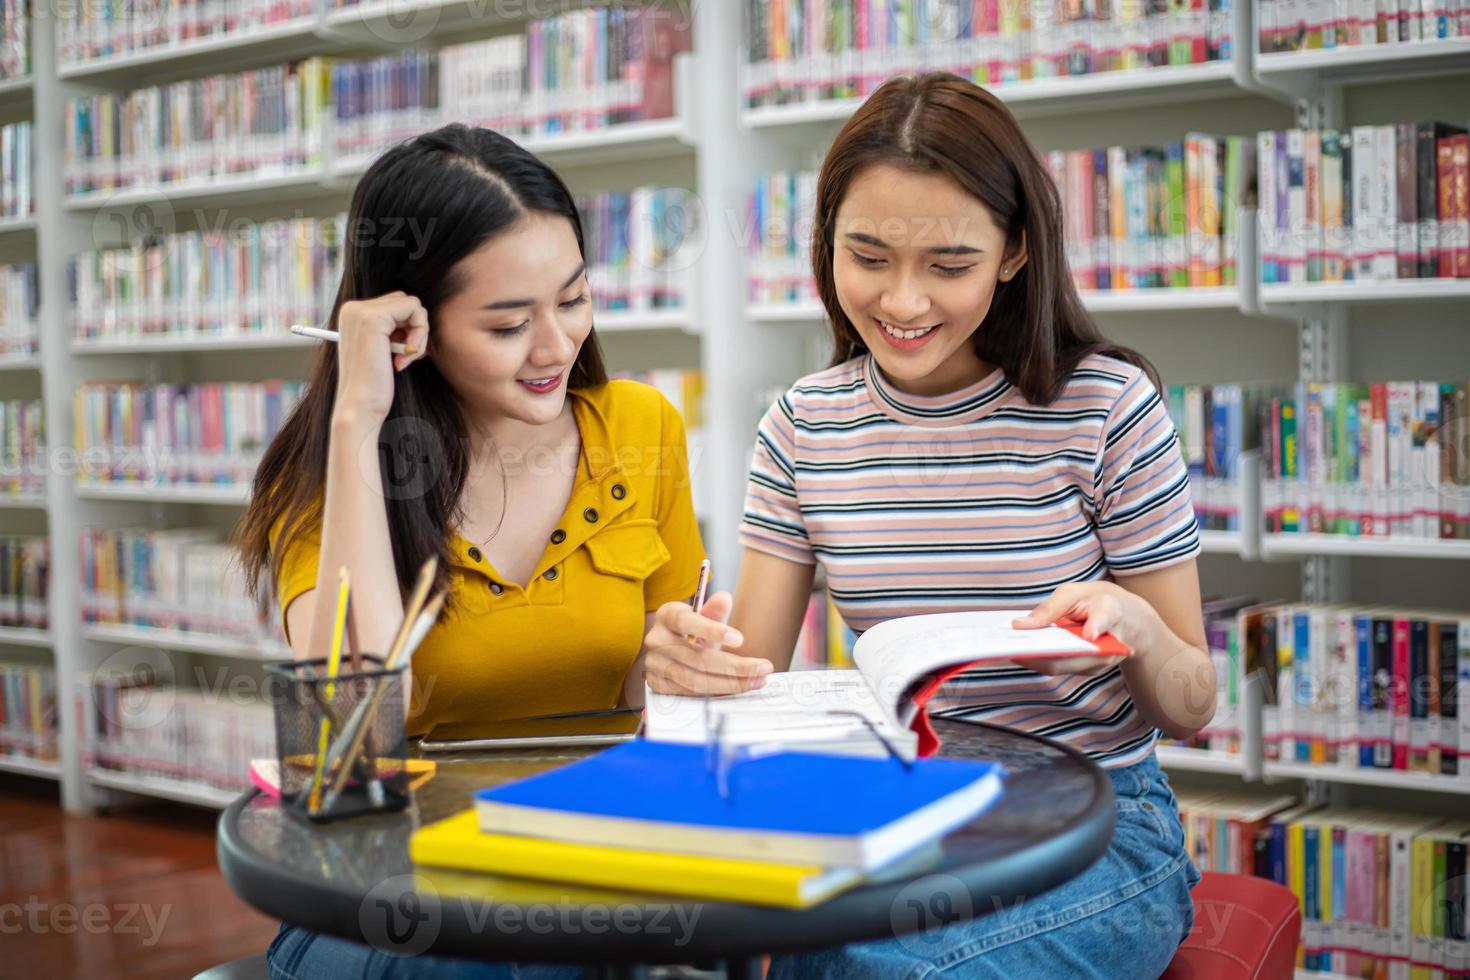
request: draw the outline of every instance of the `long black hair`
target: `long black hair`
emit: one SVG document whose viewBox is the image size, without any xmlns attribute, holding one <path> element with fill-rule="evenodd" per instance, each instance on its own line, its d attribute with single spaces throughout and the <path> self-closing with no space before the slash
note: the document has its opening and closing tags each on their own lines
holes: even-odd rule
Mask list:
<svg viewBox="0 0 1470 980">
<path fill-rule="evenodd" d="M 406 141 L 381 154 L 358 183 L 351 201 L 343 250 L 342 278 L 328 326 L 335 330 L 342 304 L 401 290 L 421 300 L 433 324 L 439 307 L 465 285 L 453 271 L 458 262 L 494 236 L 504 233 L 532 212 L 563 216 L 571 222 L 579 249 L 585 257 L 582 225 L 570 190 L 551 168 L 511 140 L 489 129 L 452 124 Z M 469 466 L 466 421 L 450 386 L 429 358 L 420 358 L 395 376 L 392 404 L 379 433 L 378 449 L 396 576 L 405 595 L 430 554 L 439 557 L 439 588 L 448 584 L 450 528 L 458 525 L 460 498 Z M 256 598 L 278 580 L 282 559 L 292 542 L 320 520 L 337 377 L 336 344 L 319 347 L 302 400 L 269 446 L 254 477 L 252 497 L 235 535 L 247 584 Z M 608 379 L 595 331 L 585 339 L 567 380 L 569 388 L 595 387 Z"/>
</svg>

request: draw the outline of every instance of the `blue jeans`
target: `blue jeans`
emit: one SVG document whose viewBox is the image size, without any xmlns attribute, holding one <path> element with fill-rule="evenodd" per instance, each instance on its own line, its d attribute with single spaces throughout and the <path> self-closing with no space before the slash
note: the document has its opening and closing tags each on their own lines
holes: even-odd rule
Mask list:
<svg viewBox="0 0 1470 980">
<path fill-rule="evenodd" d="M 923 980 L 927 978 L 1003 978 L 1007 980 L 1148 980 L 1161 974 L 1194 923 L 1189 893 L 1200 877 L 1186 853 L 1173 793 L 1154 756 L 1132 767 L 1108 770 L 1116 795 L 1116 827 L 1109 850 L 1081 875 L 1035 898 L 970 921 L 930 932 L 804 953 L 774 955 L 768 980 Z M 333 980 L 348 977 L 376 980 L 572 980 L 582 975 L 578 966 L 472 962 L 428 956 L 399 957 L 365 945 L 284 925 L 268 950 L 271 980 Z"/>
</svg>

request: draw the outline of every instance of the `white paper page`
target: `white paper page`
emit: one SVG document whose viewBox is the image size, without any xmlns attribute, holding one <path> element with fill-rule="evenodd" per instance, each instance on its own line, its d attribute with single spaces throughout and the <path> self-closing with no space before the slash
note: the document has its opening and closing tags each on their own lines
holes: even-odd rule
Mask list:
<svg viewBox="0 0 1470 980">
<path fill-rule="evenodd" d="M 945 613 L 900 618 L 881 623 L 864 632 L 855 642 L 853 659 L 884 707 L 906 727 L 915 713 L 911 705 L 899 704 L 908 688 L 920 677 L 953 665 L 989 659 L 1002 660 L 1030 654 L 1086 654 L 1096 652 L 1097 646 L 1068 631 L 1054 626 L 1023 630 L 1012 627 L 1010 622 L 1029 613 L 1027 609 Z"/>
<path fill-rule="evenodd" d="M 833 742 L 848 739 L 873 739 L 869 730 L 857 717 L 824 716 L 823 712 L 842 711 L 858 712 L 888 737 L 910 742 L 913 733 L 904 732 L 887 716 L 860 671 L 850 670 L 811 670 L 771 673 L 762 688 L 737 694 L 712 697 L 708 702 L 711 727 L 725 715 L 724 739 L 735 744 L 755 744 L 763 742 Z M 697 745 L 706 741 L 705 698 L 657 693 L 645 688 L 645 736 L 653 740 Z"/>
</svg>

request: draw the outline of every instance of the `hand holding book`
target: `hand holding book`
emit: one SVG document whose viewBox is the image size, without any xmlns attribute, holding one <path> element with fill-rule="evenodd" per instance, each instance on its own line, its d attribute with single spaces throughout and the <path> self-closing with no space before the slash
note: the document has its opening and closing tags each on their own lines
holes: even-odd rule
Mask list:
<svg viewBox="0 0 1470 980">
<path fill-rule="evenodd" d="M 1148 632 L 1142 621 L 1150 615 L 1157 620 L 1157 614 L 1139 597 L 1110 582 L 1064 584 L 1026 615 L 1015 619 L 1012 624 L 1017 629 L 1035 629 L 1055 625 L 1079 627 L 1082 639 L 1094 641 L 1105 634 L 1113 634 L 1127 647 L 1136 649 L 1145 643 Z M 1053 676 L 1071 674 L 1089 676 L 1102 673 L 1115 667 L 1118 661 L 1116 653 L 1103 653 L 1030 658 L 1016 663 L 1037 672 Z"/>
</svg>

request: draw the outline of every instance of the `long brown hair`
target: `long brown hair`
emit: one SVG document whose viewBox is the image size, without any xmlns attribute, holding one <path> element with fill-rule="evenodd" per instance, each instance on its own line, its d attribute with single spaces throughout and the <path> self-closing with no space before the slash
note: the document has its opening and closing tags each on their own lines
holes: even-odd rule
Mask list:
<svg viewBox="0 0 1470 980">
<path fill-rule="evenodd" d="M 980 358 L 1003 369 L 1006 379 L 1034 404 L 1050 404 L 1083 358 L 1097 352 L 1140 366 L 1158 384 L 1153 366 L 1137 352 L 1106 340 L 1083 307 L 1065 261 L 1061 200 L 1050 173 L 1008 109 L 992 93 L 950 72 L 934 72 L 889 79 L 872 94 L 839 131 L 825 158 L 818 180 L 810 259 L 819 295 L 827 313 L 834 342 L 833 366 L 867 350 L 838 301 L 833 269 L 836 214 L 854 179 L 863 169 L 878 164 L 892 164 L 915 172 L 946 174 L 985 206 L 1006 234 L 1007 252 L 1025 242 L 1028 259 L 1010 281 L 998 281 L 991 306 L 972 339 Z"/>
<path fill-rule="evenodd" d="M 439 307 L 465 285 L 453 269 L 460 260 L 534 211 L 563 216 L 571 222 L 580 252 L 585 256 L 582 225 L 571 192 L 552 169 L 508 138 L 486 129 L 453 124 L 411 139 L 388 150 L 371 165 L 355 189 L 348 216 L 342 277 L 328 326 L 335 330 L 343 303 L 401 290 L 420 299 L 433 323 Z M 438 587 L 448 585 L 450 530 L 460 522 L 460 498 L 469 467 L 467 425 L 453 391 L 430 359 L 423 357 L 395 376 L 391 408 L 379 431 L 377 447 L 397 580 L 405 595 L 430 554 L 439 558 Z M 234 534 L 249 591 L 258 598 L 279 580 L 282 558 L 294 541 L 320 521 L 337 378 L 336 345 L 320 345 L 302 398 L 268 448 L 254 476 L 251 500 Z M 595 387 L 608 379 L 595 331 L 585 339 L 567 380 L 570 388 Z"/>
</svg>

